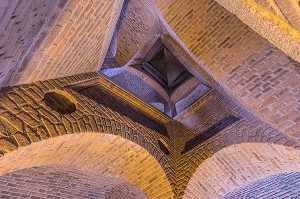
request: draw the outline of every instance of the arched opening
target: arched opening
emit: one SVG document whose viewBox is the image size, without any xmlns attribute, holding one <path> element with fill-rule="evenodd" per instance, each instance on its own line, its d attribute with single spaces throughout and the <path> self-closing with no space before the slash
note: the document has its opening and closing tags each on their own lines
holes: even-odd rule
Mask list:
<svg viewBox="0 0 300 199">
<path fill-rule="evenodd" d="M 8 198 L 12 197 L 25 198 L 55 198 L 53 197 L 62 198 L 105 198 L 118 199 L 123 198 L 142 199 L 146 199 L 146 197 L 140 189 L 121 179 L 113 176 L 102 174 L 97 174 L 70 167 L 55 165 L 57 166 L 50 166 L 34 167 L 20 170 L 0 176 L 0 181 L 2 185 L 0 188 L 0 198 Z"/>
<path fill-rule="evenodd" d="M 172 190 L 166 175 L 161 166 L 154 157 L 150 155 L 148 151 L 133 142 L 118 136 L 108 134 L 96 133 L 81 133 L 79 134 L 73 134 L 65 135 L 33 143 L 25 147 L 21 147 L 14 151 L 6 154 L 0 158 L 0 175 L 3 175 L 14 172 L 35 167 L 41 168 L 46 166 L 51 167 L 61 166 L 65 168 L 73 168 L 80 171 L 89 172 L 99 175 L 111 176 L 127 183 L 137 188 L 148 198 L 173 198 Z"/>
<path fill-rule="evenodd" d="M 300 172 L 300 151 L 290 147 L 279 145 L 264 143 L 244 143 L 242 144 L 232 145 L 221 150 L 216 153 L 201 164 L 193 175 L 188 184 L 183 198 L 220 198 L 231 192 L 254 182 L 276 174 L 287 172 Z"/>
</svg>

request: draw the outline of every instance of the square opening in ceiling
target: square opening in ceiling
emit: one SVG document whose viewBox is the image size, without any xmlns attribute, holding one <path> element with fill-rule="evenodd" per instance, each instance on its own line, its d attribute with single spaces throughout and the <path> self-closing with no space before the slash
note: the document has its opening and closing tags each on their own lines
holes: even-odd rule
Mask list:
<svg viewBox="0 0 300 199">
<path fill-rule="evenodd" d="M 173 91 L 189 79 L 193 77 L 193 76 L 178 60 L 168 49 L 163 43 L 159 37 L 154 46 L 161 46 L 157 51 L 155 48 L 151 48 L 147 55 L 155 54 L 152 57 L 146 56 L 144 60 L 141 65 L 136 65 L 135 67 L 140 70 L 146 73 L 159 83 L 168 93 L 170 96 Z M 153 53 L 155 50 L 158 52 Z"/>
<path fill-rule="evenodd" d="M 180 114 L 200 98 L 206 95 L 211 89 L 211 87 L 203 77 L 199 79 L 200 73 L 196 78 L 185 66 L 185 64 L 190 64 L 164 37 L 160 35 L 151 44 L 147 43 L 125 66 L 101 70 L 100 72 L 110 78 L 115 83 L 138 97 L 145 102 L 155 107 L 172 118 Z"/>
</svg>

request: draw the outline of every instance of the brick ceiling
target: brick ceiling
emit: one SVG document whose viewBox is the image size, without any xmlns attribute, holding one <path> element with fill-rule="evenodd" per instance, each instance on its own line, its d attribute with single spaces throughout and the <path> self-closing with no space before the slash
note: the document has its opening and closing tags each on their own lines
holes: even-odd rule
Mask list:
<svg viewBox="0 0 300 199">
<path fill-rule="evenodd" d="M 197 18 L 206 21 L 210 19 L 217 20 L 211 14 L 224 14 L 228 11 L 217 7 L 214 1 L 205 0 L 197 1 L 189 1 L 184 5 L 178 1 L 166 1 L 154 0 L 154 6 L 151 1 L 142 1 L 133 0 L 125 2 L 126 12 L 122 21 L 116 24 L 124 0 L 113 1 L 109 0 L 83 1 L 77 0 L 71 1 L 65 0 L 41 1 L 37 2 L 32 0 L 27 1 L 11 0 L 2 0 L 0 6 L 0 33 L 0 82 L 1 86 L 14 85 L 53 78 L 98 70 L 102 63 L 112 37 L 112 33 L 115 27 L 121 31 L 115 37 L 117 41 L 115 55 L 118 64 L 123 65 L 127 63 L 138 49 L 144 39 L 150 34 L 155 34 L 160 22 L 158 18 L 162 16 L 187 47 L 193 41 L 191 51 L 197 56 L 196 52 L 192 50 L 195 44 L 190 36 L 181 37 L 181 32 L 197 30 L 189 24 L 198 22 L 193 21 L 194 17 L 202 13 L 200 5 L 208 5 L 215 9 L 204 15 L 206 19 Z M 224 7 L 235 14 L 246 24 L 294 59 L 300 61 L 299 48 L 300 10 L 298 0 L 291 0 L 283 2 L 274 0 L 249 0 L 245 1 L 233 0 L 229 1 L 217 0 Z M 223 20 L 218 19 L 217 27 L 224 23 L 230 23 L 236 17 L 232 16 Z M 176 7 L 186 7 L 179 14 Z M 202 33 L 199 26 L 197 27 L 199 37 Z M 211 40 L 215 37 L 211 35 Z M 130 50 L 126 49 L 130 45 Z"/>
<path fill-rule="evenodd" d="M 288 55 L 299 62 L 300 62 L 300 33 L 299 35 L 300 27 L 300 6 L 298 0 L 289 0 L 285 1 L 277 0 L 248 0 L 244 1 L 236 0 L 215 0 L 231 12 L 236 15 L 247 25 L 265 38 L 269 40 L 272 44 L 276 46 Z"/>
<path fill-rule="evenodd" d="M 276 0 L 70 0 L 0 0 L 0 87 L 32 83 L 27 85 L 7 88 L 1 92 L 0 143 L 0 174 L 42 165 L 61 164 L 108 173 L 114 176 L 119 176 L 140 189 L 151 198 L 166 198 L 170 196 L 192 198 L 195 194 L 203 192 L 209 199 L 229 193 L 234 189 L 263 177 L 283 172 L 299 171 L 299 150 L 300 132 L 300 57 L 299 0 L 280 1 Z M 145 60 L 141 59 L 152 48 L 153 38 L 163 37 L 169 42 L 164 53 L 174 55 L 168 62 L 177 61 L 179 70 L 167 70 L 177 77 L 183 68 L 191 77 L 171 93 L 158 86 L 157 79 L 130 66 L 145 61 L 153 65 L 166 80 L 169 75 L 164 73 L 155 56 Z M 209 95 L 194 109 L 171 119 L 126 92 L 100 74 L 99 70 L 111 71 L 117 81 L 127 88 L 133 86 L 133 91 L 138 91 L 142 100 L 160 108 L 162 103 L 178 102 L 185 98 L 187 93 L 199 85 L 209 85 Z M 55 89 L 62 89 L 66 92 L 60 93 Z M 84 133 L 92 131 L 105 134 Z M 68 95 L 74 96 L 74 101 Z"/>
<path fill-rule="evenodd" d="M 150 36 L 161 32 L 171 35 L 191 57 L 196 64 L 194 70 L 205 74 L 214 87 L 227 93 L 248 110 L 269 124 L 290 136 L 293 140 L 298 140 L 300 104 L 299 51 L 299 2 L 295 0 L 290 0 L 284 5 L 278 1 L 232 0 L 228 1 L 218 0 L 192 0 L 188 1 L 166 0 L 141 1 L 137 0 L 124 1 L 100 0 L 89 1 L 71 0 L 35 1 L 3 0 L 0 4 L 0 86 L 8 86 L 99 70 L 108 50 L 112 62 L 117 66 L 122 66 L 128 63 Z M 122 6 L 123 18 L 119 19 Z M 114 29 L 119 31 L 114 35 Z"/>
<path fill-rule="evenodd" d="M 299 126 L 300 104 L 299 100 L 300 92 L 299 88 L 300 82 L 299 63 L 295 60 L 299 60 L 299 49 L 298 31 L 290 26 L 288 27 L 293 31 L 288 34 L 281 29 L 286 26 L 283 22 L 269 27 L 259 25 L 263 21 L 256 17 L 256 21 L 252 19 L 253 26 L 259 27 L 260 31 L 255 32 L 250 23 L 241 21 L 237 16 L 240 15 L 234 15 L 216 2 L 209 0 L 203 0 L 199 1 L 193 0 L 183 4 L 181 1 L 161 1 L 157 0 L 155 3 L 163 18 L 173 32 L 182 42 L 181 44 L 186 46 L 187 50 L 192 53 L 202 66 L 197 68 L 198 71 L 205 70 L 217 82 L 214 86 L 224 91 L 233 97 L 235 101 L 241 104 L 249 111 L 253 113 L 266 122 L 298 141 L 299 137 Z M 270 38 L 266 33 L 267 29 L 272 30 L 281 31 L 281 35 L 276 35 L 274 31 Z M 287 43 L 283 46 L 279 43 L 284 39 L 291 38 L 292 43 Z M 243 1 L 238 4 L 230 3 L 226 4 L 236 8 L 248 1 Z M 269 23 L 277 16 L 270 14 L 271 18 L 263 19 Z M 248 16 L 253 12 L 243 10 L 244 16 Z M 256 3 L 252 1 L 253 5 L 252 9 L 258 8 Z M 292 54 L 288 53 L 285 48 L 287 45 Z M 273 42 L 272 37 L 278 40 L 278 42 Z M 287 37 L 280 37 L 284 35 Z"/>
<path fill-rule="evenodd" d="M 0 4 L 0 73 L 0 82 L 1 86 L 13 85 L 27 83 L 38 80 L 51 79 L 57 77 L 72 75 L 85 72 L 97 70 L 105 55 L 112 36 L 113 29 L 123 3 L 122 0 L 117 1 L 105 0 L 90 0 L 86 1 L 74 0 L 70 1 L 66 0 L 47 0 L 35 1 L 3 0 Z"/>
</svg>

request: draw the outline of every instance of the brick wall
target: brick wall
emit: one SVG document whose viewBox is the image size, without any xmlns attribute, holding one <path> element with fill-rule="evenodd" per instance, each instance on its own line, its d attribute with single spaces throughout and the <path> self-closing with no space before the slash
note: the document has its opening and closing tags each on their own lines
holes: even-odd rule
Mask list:
<svg viewBox="0 0 300 199">
<path fill-rule="evenodd" d="M 158 149 L 158 145 L 155 144 L 159 138 L 166 139 L 166 138 L 153 130 L 145 127 L 129 118 L 122 115 L 122 112 L 116 112 L 112 109 L 106 106 L 101 104 L 94 100 L 64 87 L 70 84 L 83 80 L 97 77 L 99 73 L 90 73 L 86 74 L 29 84 L 16 87 L 11 87 L 4 90 L 1 94 L 1 100 L 0 104 L 1 110 L 0 122 L 1 134 L 0 140 L 1 146 L 1 154 L 14 150 L 19 147 L 48 138 L 71 133 L 86 132 L 86 131 L 116 134 L 139 143 L 153 153 L 160 160 L 164 161 L 163 152 Z M 61 89 L 74 97 L 77 102 L 76 111 L 70 114 L 60 114 L 49 107 L 43 100 L 45 93 L 55 89 Z M 113 98 L 102 99 L 108 101 L 114 102 Z M 109 95 L 105 97 L 113 97 Z"/>
<path fill-rule="evenodd" d="M 280 12 L 285 16 L 283 17 L 279 17 L 264 7 L 258 4 L 252 0 L 243 1 L 237 0 L 215 0 L 233 14 L 239 18 L 252 29 L 258 33 L 280 49 L 288 55 L 299 62 L 300 62 L 299 52 L 300 46 L 300 35 L 298 30 L 294 28 L 295 24 L 290 23 L 300 18 L 296 15 L 299 13 L 300 7 L 298 6 L 298 2 L 293 0 L 282 3 L 277 1 L 272 3 L 277 5 L 273 6 L 280 8 Z M 292 15 L 287 14 L 287 9 L 292 14 Z M 282 5 L 284 5 L 284 9 Z"/>
<path fill-rule="evenodd" d="M 109 175 L 127 182 L 138 188 L 149 198 L 172 198 L 173 194 L 167 177 L 162 167 L 158 162 L 147 150 L 135 143 L 123 138 L 114 135 L 99 133 L 90 133 L 86 132 L 82 133 L 65 135 L 33 143 L 25 147 L 20 147 L 19 149 L 7 154 L 0 158 L 0 175 L 34 167 L 62 165 L 66 168 L 74 168 L 85 171 L 91 172 L 98 175 Z M 93 186 L 93 181 L 89 181 L 90 185 Z"/>
<path fill-rule="evenodd" d="M 298 172 L 293 172 L 289 173 L 285 173 L 274 175 L 258 181 L 252 183 L 239 189 L 227 194 L 224 198 L 229 198 L 233 199 L 238 198 L 259 198 L 263 199 L 268 198 L 298 198 L 300 197 L 299 192 L 300 194 L 299 186 L 300 188 L 300 173 Z"/>
<path fill-rule="evenodd" d="M 33 0 L 26 1 L 12 0 L 5 0 L 1 2 L 0 9 L 0 30 L 1 34 L 0 39 L 0 63 L 1 67 L 0 72 L 0 86 L 12 84 L 10 83 L 14 81 L 15 75 L 21 74 L 30 60 L 41 44 L 41 43 L 49 34 L 57 19 L 64 8 L 64 3 L 67 1 L 52 0 L 54 1 L 39 1 L 37 2 Z"/>
<path fill-rule="evenodd" d="M 247 143 L 273 143 L 279 145 L 283 145 L 295 149 L 299 149 L 299 144 L 290 139 L 289 137 L 265 123 L 235 103 L 227 96 L 215 91 L 212 100 L 208 101 L 202 108 L 195 112 L 190 114 L 184 118 L 177 122 L 173 122 L 169 127 L 169 131 L 171 136 L 171 144 L 173 153 L 170 159 L 170 164 L 172 168 L 171 173 L 170 171 L 173 180 L 176 197 L 180 198 L 184 195 L 187 184 L 197 170 L 198 166 L 200 168 L 205 160 L 209 158 L 219 151 L 236 144 Z M 181 154 L 185 146 L 186 142 L 203 132 L 211 126 L 224 118 L 231 115 L 240 118 L 239 121 L 226 128 L 186 153 Z M 230 168 L 232 163 L 229 161 L 225 163 Z"/>
<path fill-rule="evenodd" d="M 115 59 L 117 63 L 121 66 L 125 65 L 137 52 L 144 43 L 146 41 L 156 33 L 160 31 L 160 26 L 158 18 L 156 11 L 154 7 L 150 1 L 128 0 L 125 4 L 120 18 L 117 24 L 117 28 L 115 31 L 115 40 L 116 44 L 115 48 Z"/>
<path fill-rule="evenodd" d="M 164 18 L 178 37 L 186 46 L 189 51 L 199 60 L 204 64 L 203 69 L 214 78 L 218 84 L 214 84 L 215 87 L 220 87 L 248 110 L 265 122 L 285 133 L 297 142 L 299 139 L 299 110 L 300 106 L 299 99 L 299 90 L 298 86 L 300 82 L 299 74 L 293 61 L 284 53 L 264 39 L 243 23 L 235 16 L 215 2 L 208 0 L 195 1 L 197 0 L 186 3 L 178 1 L 155 1 Z M 202 71 L 199 65 L 197 70 Z"/>
<path fill-rule="evenodd" d="M 259 144 L 247 143 L 230 146 L 216 153 L 210 158 L 204 161 L 197 169 L 190 180 L 183 198 L 219 198 L 236 189 L 242 187 L 259 179 L 263 179 L 269 176 L 286 172 L 299 172 L 299 151 L 288 147 L 278 145 L 258 143 Z"/>
<path fill-rule="evenodd" d="M 82 1 L 78 0 L 74 1 L 61 0 L 49 1 L 21 1 L 15 0 L 13 1 L 4 1 L 1 5 L 0 10 L 0 14 L 4 15 L 0 22 L 1 26 L 1 33 L 0 54 L 0 59 L 2 76 L 0 84 L 2 86 L 19 84 L 65 76 L 87 72 L 92 72 L 97 70 L 106 53 L 109 43 L 106 42 L 111 39 L 108 34 L 112 34 L 110 29 L 114 29 L 117 17 L 112 17 L 113 14 L 117 15 L 120 4 L 124 1 L 101 0 L 91 1 Z"/>
<path fill-rule="evenodd" d="M 46 166 L 42 167 L 35 167 L 22 170 L 7 174 L 0 177 L 0 198 L 6 199 L 11 198 L 36 198 L 55 198 L 59 199 L 68 198 L 88 198 L 92 199 L 101 198 L 110 198 L 114 199 L 125 198 L 142 199 L 147 197 L 138 188 L 123 180 L 109 175 L 98 174 L 69 167 L 59 166 Z"/>
</svg>

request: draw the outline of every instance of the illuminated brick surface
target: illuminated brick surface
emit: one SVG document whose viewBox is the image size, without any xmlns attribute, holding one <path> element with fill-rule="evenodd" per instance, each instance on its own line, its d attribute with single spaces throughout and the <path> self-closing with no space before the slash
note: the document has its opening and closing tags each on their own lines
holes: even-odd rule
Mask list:
<svg viewBox="0 0 300 199">
<path fill-rule="evenodd" d="M 111 176 L 99 175 L 72 168 L 67 168 L 60 166 L 48 167 L 36 167 L 14 172 L 0 177 L 0 198 L 58 198 L 89 198 L 93 199 L 100 198 L 113 198 L 111 199 L 125 198 L 142 199 L 146 197 L 141 191 L 129 183 L 113 177 Z"/>
<path fill-rule="evenodd" d="M 298 183 L 296 175 L 299 171 L 300 107 L 300 65 L 299 2 L 295 0 L 282 1 L 264 0 L 191 0 L 187 1 L 171 0 L 137 1 L 107 0 L 84 1 L 80 0 L 43 0 L 39 1 L 3 0 L 0 4 L 0 112 L 0 197 L 15 198 L 27 193 L 31 197 L 51 197 L 60 192 L 62 198 L 146 198 L 211 198 L 255 196 L 251 190 L 260 196 L 299 197 L 289 189 Z M 123 70 L 138 57 L 146 53 L 139 49 L 152 47 L 147 45 L 156 35 L 164 35 L 174 47 L 173 53 L 182 55 L 179 60 L 196 79 L 185 83 L 171 98 L 177 101 L 185 91 L 190 89 L 204 78 L 212 87 L 211 93 L 172 120 L 103 78 L 98 72 L 104 59 L 103 68 Z M 182 153 L 188 141 L 201 136 L 213 126 L 229 117 L 234 117 L 238 120 Z M 169 97 L 155 86 L 150 87 L 134 84 L 135 89 L 143 91 L 142 97 L 157 107 Z M 67 185 L 75 174 L 79 192 L 69 189 Z M 262 189 L 256 192 L 255 188 L 267 185 L 273 188 L 270 193 Z M 36 181 L 41 186 L 46 185 L 47 189 L 33 186 Z M 133 69 L 126 78 L 136 77 Z M 118 78 L 121 83 L 129 84 L 125 78 Z M 280 185 L 271 183 L 278 180 L 284 182 Z M 98 183 L 101 178 L 105 183 Z M 44 184 L 46 178 L 51 180 Z M 147 82 L 146 76 L 141 76 Z"/>
</svg>

